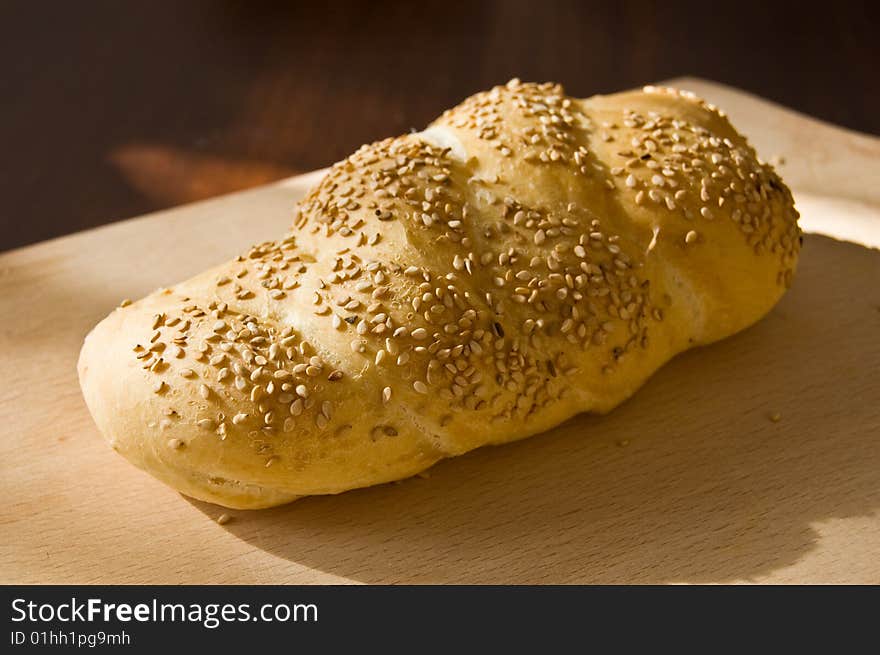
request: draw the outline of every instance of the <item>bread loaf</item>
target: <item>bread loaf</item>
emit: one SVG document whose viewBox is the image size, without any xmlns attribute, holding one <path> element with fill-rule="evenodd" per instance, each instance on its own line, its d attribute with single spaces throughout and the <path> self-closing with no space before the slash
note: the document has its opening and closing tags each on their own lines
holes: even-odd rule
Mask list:
<svg viewBox="0 0 880 655">
<path fill-rule="evenodd" d="M 751 325 L 769 311 L 791 283 L 799 251 L 799 230 L 791 193 L 717 108 L 687 93 L 659 88 L 581 99 L 567 97 L 559 85 L 512 82 L 466 99 L 421 132 L 368 144 L 334 167 L 297 207 L 291 230 L 278 241 L 254 245 L 238 258 L 112 312 L 86 338 L 79 361 L 80 384 L 93 417 L 112 447 L 138 466 L 187 495 L 233 508 L 263 508 L 313 494 L 329 494 L 413 476 L 442 458 L 540 433 L 580 412 L 607 412 L 632 395 L 659 366 L 681 351 L 720 339 Z"/>
</svg>

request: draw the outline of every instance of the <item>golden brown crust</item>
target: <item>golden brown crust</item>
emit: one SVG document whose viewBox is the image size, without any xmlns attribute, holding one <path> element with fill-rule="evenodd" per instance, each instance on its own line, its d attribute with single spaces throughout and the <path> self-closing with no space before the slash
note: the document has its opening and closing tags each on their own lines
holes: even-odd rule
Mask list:
<svg viewBox="0 0 880 655">
<path fill-rule="evenodd" d="M 581 411 L 606 412 L 627 398 L 663 363 L 687 347 L 717 340 L 752 324 L 772 307 L 790 283 L 799 250 L 797 217 L 789 190 L 715 108 L 689 95 L 662 88 L 580 100 L 566 97 L 560 86 L 513 82 L 472 97 L 439 118 L 427 131 L 370 144 L 335 166 L 299 206 L 291 233 L 280 241 L 258 245 L 234 261 L 116 311 L 89 334 L 80 357 L 80 378 L 87 402 L 103 434 L 130 460 L 188 495 L 233 507 L 269 507 L 302 495 L 330 493 L 407 477 L 449 455 L 538 433 Z"/>
</svg>

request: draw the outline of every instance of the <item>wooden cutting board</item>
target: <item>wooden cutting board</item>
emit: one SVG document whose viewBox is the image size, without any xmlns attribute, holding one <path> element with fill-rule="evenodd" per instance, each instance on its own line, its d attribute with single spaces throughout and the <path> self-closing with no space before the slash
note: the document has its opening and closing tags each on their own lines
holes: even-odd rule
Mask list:
<svg viewBox="0 0 880 655">
<path fill-rule="evenodd" d="M 880 250 L 880 139 L 844 131 L 718 84 L 687 78 L 670 83 L 696 92 L 724 108 L 765 158 L 784 157 L 781 173 L 794 189 L 807 234 L 795 286 L 772 313 L 755 327 L 727 341 L 680 356 L 657 373 L 637 395 L 607 417 L 581 416 L 542 436 L 506 446 L 487 448 L 438 464 L 426 476 L 337 496 L 308 498 L 275 510 L 232 513 L 231 523 L 218 525 L 219 508 L 184 498 L 128 464 L 105 445 L 88 416 L 78 388 L 74 364 L 84 334 L 125 297 L 136 298 L 241 252 L 248 244 L 279 235 L 289 223 L 294 202 L 320 177 L 318 173 L 73 235 L 0 255 L 0 366 L 3 375 L 0 414 L 0 583 L 453 583 L 880 582 Z"/>
</svg>

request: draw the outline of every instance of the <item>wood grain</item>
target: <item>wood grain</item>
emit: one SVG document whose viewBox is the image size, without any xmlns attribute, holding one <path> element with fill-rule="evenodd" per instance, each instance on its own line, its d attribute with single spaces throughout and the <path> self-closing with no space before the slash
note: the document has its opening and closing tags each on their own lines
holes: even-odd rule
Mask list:
<svg viewBox="0 0 880 655">
<path fill-rule="evenodd" d="M 793 289 L 772 313 L 755 327 L 719 344 L 681 355 L 655 375 L 636 396 L 606 417 L 580 416 L 541 436 L 503 447 L 485 448 L 435 466 L 426 477 L 329 497 L 308 498 L 275 510 L 233 513 L 233 521 L 218 526 L 219 508 L 182 497 L 126 463 L 102 442 L 89 418 L 76 383 L 75 361 L 83 335 L 125 296 L 136 297 L 198 271 L 286 228 L 294 200 L 316 179 L 316 174 L 86 232 L 0 255 L 0 363 L 3 373 L 0 425 L 0 583 L 512 583 L 827 582 L 880 583 L 880 339 L 880 190 L 880 141 L 825 125 L 729 88 L 693 79 L 674 81 L 721 104 L 766 157 L 784 155 L 783 175 L 792 185 L 809 233 Z"/>
</svg>

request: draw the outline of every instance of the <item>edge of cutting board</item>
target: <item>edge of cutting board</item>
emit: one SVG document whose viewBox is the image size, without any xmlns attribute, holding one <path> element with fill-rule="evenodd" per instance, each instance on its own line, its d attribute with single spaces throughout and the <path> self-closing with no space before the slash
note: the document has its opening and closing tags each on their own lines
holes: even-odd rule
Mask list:
<svg viewBox="0 0 880 655">
<path fill-rule="evenodd" d="M 782 155 L 784 162 L 778 169 L 789 186 L 796 190 L 826 197 L 834 196 L 880 206 L 880 184 L 872 183 L 880 177 L 880 137 L 857 132 L 828 123 L 736 88 L 696 77 L 684 76 L 661 81 L 657 85 L 674 87 L 693 92 L 715 104 L 729 114 L 734 125 L 743 132 L 765 160 Z M 176 215 L 191 209 L 219 206 L 231 202 L 243 205 L 252 198 L 280 189 L 308 190 L 327 172 L 326 168 L 287 178 L 268 184 L 158 211 L 73 233 L 0 253 L 0 266 L 6 257 L 33 249 L 110 230 L 124 231 L 129 227 L 152 221 L 176 220 Z M 853 176 L 852 161 L 859 161 L 859 174 Z"/>
</svg>

